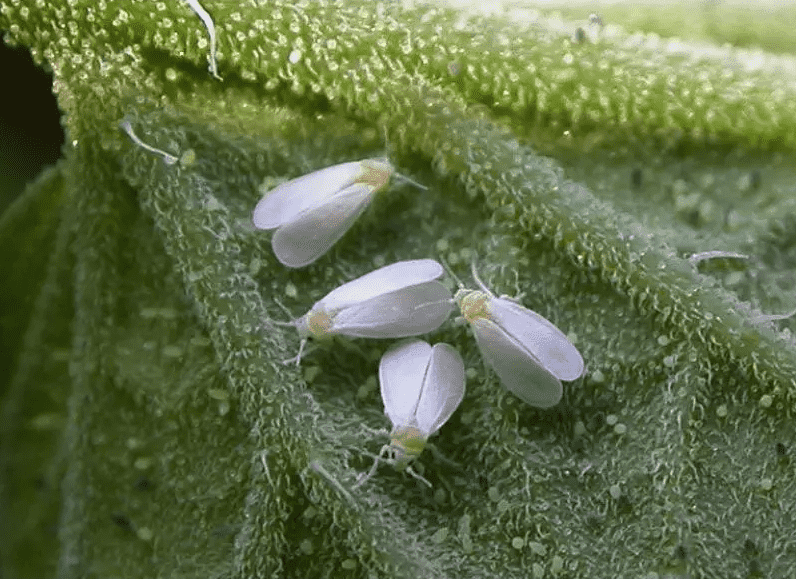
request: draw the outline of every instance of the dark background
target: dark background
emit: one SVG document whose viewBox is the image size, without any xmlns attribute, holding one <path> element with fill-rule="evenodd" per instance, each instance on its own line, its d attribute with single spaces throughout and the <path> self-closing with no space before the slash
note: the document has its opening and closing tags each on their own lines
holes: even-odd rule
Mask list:
<svg viewBox="0 0 796 579">
<path fill-rule="evenodd" d="M 27 49 L 23 47 L 11 48 L 0 41 L 0 69 L 3 81 L 0 91 L 0 215 L 23 190 L 26 184 L 36 177 L 45 166 L 52 165 L 60 157 L 64 136 L 60 121 L 60 114 L 52 89 L 52 77 L 50 73 L 35 65 Z"/>
</svg>

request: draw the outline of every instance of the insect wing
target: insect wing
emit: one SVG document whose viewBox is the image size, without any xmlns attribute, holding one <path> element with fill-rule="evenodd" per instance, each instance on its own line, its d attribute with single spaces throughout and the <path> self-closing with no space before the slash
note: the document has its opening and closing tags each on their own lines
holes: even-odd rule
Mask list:
<svg viewBox="0 0 796 579">
<path fill-rule="evenodd" d="M 416 411 L 416 422 L 419 429 L 432 435 L 447 421 L 462 401 L 465 390 L 465 370 L 463 360 L 457 351 L 449 345 L 440 343 L 433 346 L 428 367 Z"/>
<path fill-rule="evenodd" d="M 380 268 L 342 285 L 329 293 L 315 305 L 327 311 L 333 311 L 402 289 L 432 281 L 442 276 L 444 271 L 441 265 L 434 260 L 428 259 L 400 261 Z"/>
<path fill-rule="evenodd" d="M 363 302 L 356 303 L 337 311 L 333 316 L 333 322 L 329 333 L 338 333 L 354 337 L 375 338 L 396 338 L 421 335 L 436 330 L 449 316 L 453 308 L 450 291 L 439 282 L 432 281 L 395 290 L 390 293 L 379 295 Z"/>
<path fill-rule="evenodd" d="M 428 343 L 420 340 L 415 340 L 387 350 L 381 359 L 379 366 L 379 377 L 381 392 L 386 414 L 396 429 L 405 426 L 416 426 L 415 416 L 432 348 Z"/>
<path fill-rule="evenodd" d="M 502 298 L 493 298 L 489 307 L 492 320 L 523 348 L 527 350 L 548 371 L 561 380 L 569 381 L 577 379 L 583 374 L 584 366 L 583 358 L 577 349 L 557 327 L 540 315 L 512 301 Z"/>
<path fill-rule="evenodd" d="M 380 363 L 379 376 L 385 410 L 395 429 L 415 427 L 427 436 L 437 431 L 450 417 L 462 401 L 465 389 L 465 374 L 463 361 L 457 351 L 447 344 L 436 344 L 433 348 L 422 340 L 414 340 L 386 351 Z"/>
<path fill-rule="evenodd" d="M 501 381 L 506 388 L 528 404 L 536 407 L 547 408 L 555 405 L 561 400 L 563 389 L 561 383 L 555 376 L 546 370 L 536 358 L 520 346 L 499 326 L 487 318 L 477 318 L 471 325 L 481 354 L 498 375 Z"/>
<path fill-rule="evenodd" d="M 351 226 L 366 208 L 372 198 L 373 190 L 369 184 L 355 183 L 321 203 L 300 214 L 291 221 L 278 228 L 272 239 L 272 245 L 275 255 L 282 264 L 292 268 L 302 267 L 311 263 L 326 252 Z"/>
<path fill-rule="evenodd" d="M 364 170 L 361 162 L 357 161 L 341 164 L 321 169 L 279 185 L 265 195 L 256 205 L 253 215 L 254 226 L 260 229 L 273 229 L 293 220 L 300 214 L 310 208 L 323 203 L 325 199 L 354 183 Z"/>
</svg>

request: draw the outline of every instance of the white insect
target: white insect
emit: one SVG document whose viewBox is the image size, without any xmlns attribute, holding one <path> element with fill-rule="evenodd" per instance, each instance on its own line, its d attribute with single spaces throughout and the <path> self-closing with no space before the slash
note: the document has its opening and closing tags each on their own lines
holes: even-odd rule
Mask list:
<svg viewBox="0 0 796 579">
<path fill-rule="evenodd" d="M 369 204 L 375 193 L 389 181 L 394 169 L 387 159 L 366 159 L 360 161 L 344 163 L 313 172 L 280 185 L 269 192 L 259 201 L 254 210 L 253 221 L 256 228 L 268 230 L 277 229 L 272 238 L 272 248 L 278 260 L 284 265 L 294 268 L 302 267 L 311 263 L 326 252 L 348 230 Z"/>
<path fill-rule="evenodd" d="M 301 338 L 299 353 L 294 360 L 298 364 L 308 337 L 321 338 L 336 334 L 354 337 L 375 338 L 398 338 L 421 335 L 436 330 L 449 316 L 453 308 L 450 291 L 437 280 L 444 272 L 443 267 L 431 258 L 397 262 L 373 271 L 339 287 L 314 304 L 310 311 L 292 323 L 297 329 Z"/>
<path fill-rule="evenodd" d="M 495 371 L 505 387 L 525 402 L 535 407 L 546 408 L 553 406 L 561 400 L 563 390 L 560 380 L 571 381 L 580 377 L 584 370 L 584 363 L 580 353 L 561 331 L 545 318 L 505 297 L 498 298 L 483 284 L 473 266 L 473 276 L 482 291 L 462 289 L 458 290 L 454 297 L 464 319 L 470 324 L 482 356 Z"/>
<path fill-rule="evenodd" d="M 380 460 L 384 459 L 398 470 L 404 470 L 431 487 L 429 482 L 411 469 L 409 463 L 421 454 L 429 436 L 436 432 L 450 417 L 462 401 L 465 390 L 465 371 L 462 359 L 458 352 L 447 344 L 439 343 L 432 346 L 421 340 L 413 340 L 388 350 L 382 357 L 379 368 L 379 377 L 385 412 L 392 424 L 391 443 L 383 447 L 369 472 L 356 483 L 356 488 L 373 476 Z"/>
</svg>

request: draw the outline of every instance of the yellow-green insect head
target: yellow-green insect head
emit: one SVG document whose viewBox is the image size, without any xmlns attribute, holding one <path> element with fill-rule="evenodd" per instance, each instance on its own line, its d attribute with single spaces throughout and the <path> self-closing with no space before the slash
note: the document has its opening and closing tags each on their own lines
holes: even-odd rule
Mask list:
<svg viewBox="0 0 796 579">
<path fill-rule="evenodd" d="M 384 186 L 389 180 L 393 172 L 393 168 L 387 159 L 377 158 L 379 159 L 368 159 L 361 161 L 362 169 L 361 175 L 356 179 L 356 183 L 367 184 L 375 190 Z"/>
<path fill-rule="evenodd" d="M 487 293 L 477 290 L 459 289 L 454 296 L 454 300 L 459 307 L 462 315 L 468 323 L 472 323 L 478 319 L 485 318 L 490 319 L 491 315 L 489 307 L 490 297 Z"/>
<path fill-rule="evenodd" d="M 426 444 L 427 436 L 425 433 L 413 426 L 396 427 L 391 434 L 391 438 L 390 449 L 393 453 L 394 467 L 398 470 L 404 470 L 409 463 L 421 454 Z"/>
<path fill-rule="evenodd" d="M 317 338 L 327 337 L 332 326 L 332 317 L 326 311 L 313 309 L 296 321 L 296 327 L 301 338 L 306 338 L 310 336 Z"/>
</svg>

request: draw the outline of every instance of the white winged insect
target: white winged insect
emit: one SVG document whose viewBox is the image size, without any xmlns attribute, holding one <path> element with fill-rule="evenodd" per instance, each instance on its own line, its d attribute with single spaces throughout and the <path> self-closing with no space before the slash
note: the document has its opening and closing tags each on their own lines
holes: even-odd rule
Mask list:
<svg viewBox="0 0 796 579">
<path fill-rule="evenodd" d="M 432 346 L 421 340 L 412 340 L 392 348 L 383 355 L 379 367 L 379 377 L 385 412 L 392 424 L 390 445 L 385 445 L 368 473 L 360 478 L 355 487 L 359 486 L 373 476 L 380 460 L 386 460 L 398 470 L 404 470 L 431 487 L 429 482 L 410 468 L 409 463 L 421 454 L 429 436 L 436 432 L 450 417 L 462 401 L 465 390 L 465 371 L 462 359 L 458 352 L 447 344 L 439 343 Z"/>
<path fill-rule="evenodd" d="M 313 305 L 309 312 L 292 323 L 297 329 L 301 338 L 299 353 L 294 360 L 298 364 L 308 337 L 312 336 L 318 338 L 338 334 L 354 337 L 375 338 L 400 338 L 420 335 L 436 330 L 449 316 L 453 308 L 450 291 L 437 280 L 445 271 L 436 260 L 420 259 L 396 262 L 373 271 L 337 288 Z"/>
<path fill-rule="evenodd" d="M 470 324 L 482 356 L 495 371 L 506 388 L 528 404 L 536 407 L 547 408 L 555 405 L 561 400 L 563 390 L 560 380 L 571 381 L 580 377 L 584 370 L 583 358 L 577 349 L 558 328 L 542 316 L 505 297 L 497 297 L 481 282 L 473 265 L 472 274 L 481 290 L 459 289 L 454 297 L 464 319 Z"/>
<path fill-rule="evenodd" d="M 387 159 L 375 158 L 339 164 L 316 171 L 282 184 L 271 190 L 259 201 L 254 210 L 253 221 L 256 228 L 267 230 L 277 229 L 272 238 L 272 248 L 277 258 L 283 265 L 294 268 L 302 267 L 311 263 L 326 252 L 348 230 L 367 207 L 377 191 L 385 186 L 394 172 L 394 168 Z"/>
</svg>

